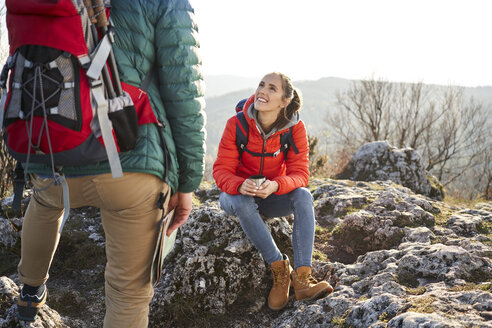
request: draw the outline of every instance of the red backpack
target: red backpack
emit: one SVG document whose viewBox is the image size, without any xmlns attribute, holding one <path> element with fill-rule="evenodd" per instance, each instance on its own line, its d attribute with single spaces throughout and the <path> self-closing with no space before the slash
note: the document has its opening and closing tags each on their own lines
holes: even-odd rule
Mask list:
<svg viewBox="0 0 492 328">
<path fill-rule="evenodd" d="M 103 0 L 80 0 L 6 0 L 8 33 L 10 45 L 9 57 L 0 77 L 1 86 L 3 90 L 0 108 L 0 122 L 6 144 L 11 155 L 26 166 L 30 163 L 45 163 L 51 165 L 55 184 L 63 184 L 64 178 L 57 172 L 63 165 L 83 165 L 109 160 L 113 177 L 123 176 L 118 152 L 134 149 L 138 134 L 138 125 L 152 123 L 160 124 L 157 120 L 145 91 L 150 83 L 152 71 L 148 74 L 140 88 L 120 82 L 112 53 L 113 29 L 108 23 Z"/>
</svg>

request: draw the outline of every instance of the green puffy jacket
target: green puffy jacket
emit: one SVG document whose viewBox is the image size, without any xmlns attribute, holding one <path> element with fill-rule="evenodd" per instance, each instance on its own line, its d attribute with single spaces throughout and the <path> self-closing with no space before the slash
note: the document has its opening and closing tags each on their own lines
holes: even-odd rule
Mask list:
<svg viewBox="0 0 492 328">
<path fill-rule="evenodd" d="M 203 176 L 205 145 L 204 110 L 205 105 L 203 76 L 200 70 L 201 60 L 198 54 L 197 26 L 194 20 L 194 12 L 188 0 L 111 0 L 111 18 L 115 26 L 115 39 L 114 50 L 121 81 L 139 87 L 150 69 L 155 69 L 148 93 L 152 106 L 159 120 L 165 122 L 165 141 L 171 156 L 171 161 L 167 181 L 174 191 L 191 192 L 197 188 Z M 124 171 L 151 173 L 162 178 L 164 174 L 164 156 L 157 128 L 154 124 L 140 125 L 138 143 L 134 150 L 120 154 L 121 163 Z M 89 175 L 110 172 L 108 162 L 104 162 L 93 165 L 83 166 L 67 166 L 63 168 L 64 175 Z M 34 171 L 42 173 L 38 166 Z"/>
</svg>

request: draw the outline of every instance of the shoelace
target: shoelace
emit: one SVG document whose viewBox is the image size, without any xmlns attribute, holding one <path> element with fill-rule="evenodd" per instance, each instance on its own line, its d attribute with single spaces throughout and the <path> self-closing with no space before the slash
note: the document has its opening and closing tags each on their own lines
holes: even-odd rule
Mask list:
<svg viewBox="0 0 492 328">
<path fill-rule="evenodd" d="M 273 276 L 274 286 L 285 286 L 289 283 L 288 280 L 289 275 L 288 274 L 288 270 L 284 270 L 284 268 L 279 268 L 273 269 L 275 268 L 271 268 L 271 269 Z"/>
<path fill-rule="evenodd" d="M 304 274 L 298 275 L 296 279 L 298 283 L 302 285 L 303 286 L 308 286 L 312 284 L 316 284 L 319 282 L 310 275 L 312 274 L 306 273 Z"/>
</svg>

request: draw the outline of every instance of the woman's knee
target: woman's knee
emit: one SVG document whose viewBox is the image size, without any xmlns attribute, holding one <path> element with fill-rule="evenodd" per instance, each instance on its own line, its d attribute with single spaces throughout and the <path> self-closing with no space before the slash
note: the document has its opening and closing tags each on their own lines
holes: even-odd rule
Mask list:
<svg viewBox="0 0 492 328">
<path fill-rule="evenodd" d="M 311 193 L 308 189 L 303 187 L 299 187 L 292 191 L 289 195 L 291 200 L 296 203 L 299 202 L 307 204 L 313 204 L 313 198 Z"/>
<path fill-rule="evenodd" d="M 220 203 L 222 208 L 226 213 L 234 215 L 238 213 L 252 209 L 257 209 L 257 206 L 255 202 L 253 197 L 240 194 L 241 195 L 233 195 L 222 192 L 219 198 Z"/>
</svg>

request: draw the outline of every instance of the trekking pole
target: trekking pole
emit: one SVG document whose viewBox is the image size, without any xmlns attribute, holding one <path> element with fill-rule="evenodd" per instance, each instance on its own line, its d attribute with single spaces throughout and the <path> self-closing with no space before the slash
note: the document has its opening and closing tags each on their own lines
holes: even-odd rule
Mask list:
<svg viewBox="0 0 492 328">
<path fill-rule="evenodd" d="M 109 32 L 109 23 L 105 12 L 105 8 L 103 4 L 103 0 L 93 0 L 94 8 L 96 12 L 97 26 L 101 29 L 101 33 L 103 36 Z M 120 96 L 122 93 L 122 89 L 114 55 L 112 48 L 111 50 L 108 59 L 109 66 L 112 76 L 114 82 L 114 86 L 117 96 Z M 111 35 L 109 35 L 112 44 L 114 41 Z"/>
<path fill-rule="evenodd" d="M 97 29 L 96 25 L 97 21 L 94 15 L 94 11 L 91 0 L 84 0 L 84 5 L 86 6 L 91 22 L 91 27 L 90 25 L 92 35 L 96 43 L 99 38 Z M 116 96 L 111 80 L 108 69 L 106 65 L 104 65 L 101 72 L 103 79 L 109 98 L 112 99 L 116 97 Z"/>
</svg>

